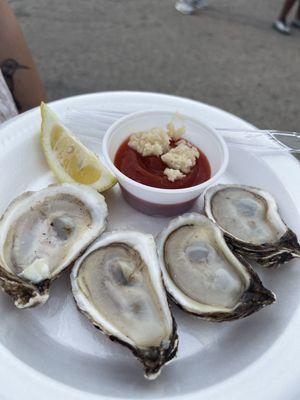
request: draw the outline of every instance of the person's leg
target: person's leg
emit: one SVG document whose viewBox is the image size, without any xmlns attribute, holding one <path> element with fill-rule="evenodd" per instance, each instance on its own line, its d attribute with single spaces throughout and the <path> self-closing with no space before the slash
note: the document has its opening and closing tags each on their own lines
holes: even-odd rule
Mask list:
<svg viewBox="0 0 300 400">
<path fill-rule="evenodd" d="M 292 22 L 293 27 L 300 29 L 300 0 L 298 0 L 298 5 L 296 13 L 295 18 Z"/>
<path fill-rule="evenodd" d="M 280 14 L 279 15 L 278 20 L 284 23 L 286 23 L 286 19 L 292 8 L 297 0 L 285 0 L 285 1 Z"/>
<path fill-rule="evenodd" d="M 286 35 L 290 35 L 291 32 L 286 20 L 289 13 L 297 0 L 285 0 L 281 11 L 278 18 L 273 24 L 273 28 L 279 32 Z"/>
<path fill-rule="evenodd" d="M 300 0 L 298 0 L 298 4 L 296 16 L 297 19 L 300 20 Z"/>
</svg>

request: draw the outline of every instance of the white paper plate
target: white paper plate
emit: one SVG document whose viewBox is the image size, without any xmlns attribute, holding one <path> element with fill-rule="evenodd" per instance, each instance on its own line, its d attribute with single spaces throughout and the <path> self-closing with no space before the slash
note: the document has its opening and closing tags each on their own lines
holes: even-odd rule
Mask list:
<svg viewBox="0 0 300 400">
<path fill-rule="evenodd" d="M 30 310 L 16 310 L 7 295 L 0 293 L 0 398 L 11 399 L 53 399 L 58 400 L 104 398 L 161 399 L 178 397 L 197 400 L 220 399 L 290 400 L 299 398 L 300 350 L 299 332 L 300 328 L 300 262 L 293 261 L 278 270 L 268 271 L 258 269 L 264 284 L 278 295 L 278 302 L 252 316 L 240 321 L 220 324 L 201 321 L 173 308 L 179 327 L 180 344 L 178 358 L 163 369 L 161 376 L 155 381 L 145 381 L 140 364 L 133 358 L 130 352 L 101 335 L 76 309 L 70 292 L 69 273 L 65 272 L 53 285 L 50 300 L 42 307 Z M 27 189 L 36 189 L 47 185 L 52 179 L 41 151 L 38 134 L 40 121 L 39 110 L 33 110 L 11 120 L 0 127 L 0 213 L 12 199 Z M 294 231 L 300 232 L 299 206 L 300 202 L 300 164 L 290 156 L 257 158 L 243 151 L 230 151 L 230 163 L 223 181 L 249 184 L 270 190 L 277 199 L 284 218 Z M 236 117 L 213 107 L 193 101 L 176 97 L 157 94 L 126 92 L 115 92 L 81 96 L 54 102 L 53 107 L 63 118 L 75 108 L 104 108 L 130 112 L 144 109 L 159 108 L 177 111 L 200 118 L 205 122 L 216 127 L 249 127 L 250 125 Z M 117 187 L 107 197 L 109 208 L 109 228 L 135 228 L 156 235 L 166 223 L 168 219 L 148 217 L 135 211 L 122 200 Z M 85 143 L 97 152 L 101 149 L 87 139 Z M 201 206 L 200 202 L 195 208 L 199 210 Z"/>
</svg>

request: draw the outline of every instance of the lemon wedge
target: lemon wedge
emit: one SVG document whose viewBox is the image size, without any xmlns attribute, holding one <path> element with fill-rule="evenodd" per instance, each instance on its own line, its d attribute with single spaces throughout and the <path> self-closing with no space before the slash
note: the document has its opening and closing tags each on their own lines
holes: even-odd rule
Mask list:
<svg viewBox="0 0 300 400">
<path fill-rule="evenodd" d="M 70 130 L 61 124 L 57 115 L 45 103 L 41 103 L 40 107 L 42 120 L 41 129 L 41 142 L 44 153 L 50 168 L 53 173 L 60 182 L 65 182 L 78 183 L 88 185 L 96 189 L 97 191 L 102 192 L 110 188 L 117 183 L 116 179 L 108 170 L 97 156 L 93 152 L 88 149 L 74 136 Z"/>
</svg>

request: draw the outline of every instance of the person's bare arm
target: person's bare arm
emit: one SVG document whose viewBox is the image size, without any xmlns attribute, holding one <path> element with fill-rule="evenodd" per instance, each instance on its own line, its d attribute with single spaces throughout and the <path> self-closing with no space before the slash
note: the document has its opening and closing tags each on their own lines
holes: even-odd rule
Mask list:
<svg viewBox="0 0 300 400">
<path fill-rule="evenodd" d="M 5 0 L 0 0 L 0 67 L 4 77 L 16 103 L 18 110 L 22 112 L 39 105 L 42 100 L 45 100 L 46 95 L 35 64 L 20 27 L 11 9 Z"/>
</svg>

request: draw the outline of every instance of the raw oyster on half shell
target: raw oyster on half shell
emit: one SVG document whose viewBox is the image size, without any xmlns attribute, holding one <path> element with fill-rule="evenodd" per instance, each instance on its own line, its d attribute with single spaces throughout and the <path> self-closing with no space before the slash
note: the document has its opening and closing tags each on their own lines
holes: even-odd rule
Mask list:
<svg viewBox="0 0 300 400">
<path fill-rule="evenodd" d="M 53 185 L 36 192 L 27 192 L 21 195 L 10 204 L 1 219 L 0 224 L 0 285 L 4 291 L 12 297 L 15 305 L 19 308 L 31 307 L 44 302 L 48 299 L 50 283 L 67 267 L 76 259 L 83 250 L 103 232 L 106 226 L 107 208 L 104 197 L 91 188 L 77 184 L 64 184 L 60 185 Z"/>
<path fill-rule="evenodd" d="M 112 339 L 128 347 L 144 366 L 145 376 L 150 379 L 156 378 L 164 364 L 174 358 L 177 352 L 178 340 L 176 329 L 176 324 L 170 312 L 165 291 L 162 282 L 154 240 L 152 236 L 133 231 L 115 231 L 104 235 L 98 240 L 78 259 L 73 268 L 71 275 L 72 291 L 79 310 L 98 328 Z"/>
<path fill-rule="evenodd" d="M 300 257 L 300 246 L 296 234 L 289 229 L 280 216 L 275 199 L 267 192 L 253 187 L 240 185 L 219 185 L 209 188 L 205 195 L 205 214 L 222 229 L 226 240 L 233 248 L 235 252 L 248 257 L 256 261 L 266 267 L 272 267 L 288 261 L 293 258 Z"/>
<path fill-rule="evenodd" d="M 188 312 L 208 320 L 217 321 L 227 321 L 245 317 L 274 302 L 275 298 L 274 294 L 263 286 L 261 280 L 246 261 L 235 256 L 225 242 L 222 231 L 205 216 L 194 213 L 189 213 L 173 219 L 157 238 L 157 242 L 160 264 L 166 289 L 175 303 Z"/>
</svg>

